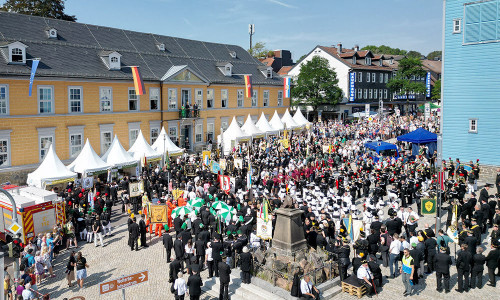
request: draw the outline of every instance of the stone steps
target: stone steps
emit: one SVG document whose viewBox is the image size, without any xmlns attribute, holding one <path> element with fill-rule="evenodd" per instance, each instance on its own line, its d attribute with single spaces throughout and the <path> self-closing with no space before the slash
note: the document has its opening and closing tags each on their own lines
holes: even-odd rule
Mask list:
<svg viewBox="0 0 500 300">
<path fill-rule="evenodd" d="M 231 281 L 229 285 L 229 295 L 232 300 L 254 300 L 258 299 L 275 300 L 279 300 L 283 299 L 253 284 L 242 284 L 241 279 L 235 276 L 231 275 Z M 202 290 L 210 295 L 214 297 L 218 297 L 220 287 L 219 278 L 215 278 L 205 280 Z"/>
<path fill-rule="evenodd" d="M 321 295 L 321 299 L 331 299 L 342 291 L 341 290 L 340 278 L 338 277 L 333 280 L 330 280 L 325 283 L 318 286 L 319 291 L 320 289 Z"/>
</svg>

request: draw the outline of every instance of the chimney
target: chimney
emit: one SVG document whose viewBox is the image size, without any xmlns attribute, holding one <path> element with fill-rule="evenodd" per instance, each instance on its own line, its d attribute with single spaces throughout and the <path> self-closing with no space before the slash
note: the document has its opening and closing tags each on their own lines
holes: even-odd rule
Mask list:
<svg viewBox="0 0 500 300">
<path fill-rule="evenodd" d="M 341 54 L 342 52 L 342 43 L 338 43 L 340 44 L 337 44 L 338 49 L 338 53 Z"/>
<path fill-rule="evenodd" d="M 354 49 L 356 52 L 359 51 L 359 45 L 355 45 Z"/>
</svg>

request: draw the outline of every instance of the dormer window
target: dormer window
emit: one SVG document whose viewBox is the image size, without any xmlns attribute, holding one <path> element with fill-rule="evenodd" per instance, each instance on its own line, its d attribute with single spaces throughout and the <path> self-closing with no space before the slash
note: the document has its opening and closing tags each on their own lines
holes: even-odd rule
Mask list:
<svg viewBox="0 0 500 300">
<path fill-rule="evenodd" d="M 48 34 L 49 38 L 56 38 L 57 40 L 57 30 L 54 28 L 52 28 L 48 30 Z"/>
<path fill-rule="evenodd" d="M 101 58 L 103 62 L 109 70 L 121 70 L 121 57 L 122 55 L 115 51 L 102 51 L 100 54 Z"/>
<path fill-rule="evenodd" d="M 267 69 L 266 78 L 272 78 L 272 72 L 273 72 L 271 68 L 269 68 Z"/>
<path fill-rule="evenodd" d="M 232 69 L 233 65 L 229 62 L 226 62 L 222 63 L 217 63 L 216 65 L 218 68 L 223 74 L 223 75 L 227 77 L 231 77 L 232 75 Z"/>
<path fill-rule="evenodd" d="M 160 43 L 158 44 L 157 45 L 158 49 L 161 51 L 165 51 L 165 44 L 164 43 Z"/>
<path fill-rule="evenodd" d="M 356 56 L 353 56 L 352 59 L 352 64 L 356 64 Z"/>
<path fill-rule="evenodd" d="M 391 66 L 394 62 L 394 60 L 392 57 L 390 60 L 390 64 Z"/>
<path fill-rule="evenodd" d="M 230 51 L 230 53 L 229 53 L 232 59 L 233 57 L 233 59 L 237 58 L 236 52 L 234 51 Z"/>
<path fill-rule="evenodd" d="M 369 57 L 365 57 L 365 64 L 367 65 L 371 65 L 371 58 Z"/>
<path fill-rule="evenodd" d="M 26 50 L 27 46 L 24 44 L 20 42 L 12 42 L 14 43 L 4 45 L 0 47 L 5 48 L 7 48 L 8 58 L 8 62 L 11 64 L 25 64 L 26 62 Z"/>
<path fill-rule="evenodd" d="M 111 57 L 111 61 L 110 59 L 111 63 L 118 63 L 118 58 L 116 57 Z"/>
<path fill-rule="evenodd" d="M 379 61 L 379 65 L 382 66 L 383 66 L 383 61 L 381 58 Z"/>
<path fill-rule="evenodd" d="M 18 48 L 12 48 L 11 53 L 11 62 L 22 63 L 24 62 L 23 56 L 24 58 L 24 52 L 22 49 Z"/>
</svg>

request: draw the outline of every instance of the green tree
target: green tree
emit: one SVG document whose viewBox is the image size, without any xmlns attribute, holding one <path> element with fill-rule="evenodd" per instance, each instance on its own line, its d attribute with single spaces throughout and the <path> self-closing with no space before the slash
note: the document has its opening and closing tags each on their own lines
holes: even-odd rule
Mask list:
<svg viewBox="0 0 500 300">
<path fill-rule="evenodd" d="M 68 15 L 64 13 L 64 0 L 7 0 L 4 4 L 0 9 L 4 11 L 12 12 L 30 15 L 39 16 L 70 21 L 76 21 L 76 17 L 73 15 Z"/>
<path fill-rule="evenodd" d="M 408 57 L 420 58 L 419 59 L 423 56 L 422 55 L 421 53 L 417 51 L 411 50 L 412 51 L 408 51 L 406 55 Z"/>
<path fill-rule="evenodd" d="M 431 99 L 434 100 L 441 100 L 441 80 L 437 80 L 434 85 L 431 92 Z"/>
<path fill-rule="evenodd" d="M 266 49 L 265 43 L 261 42 L 257 42 L 252 48 L 248 49 L 248 52 L 253 56 L 256 58 L 265 58 L 271 50 Z"/>
<path fill-rule="evenodd" d="M 433 60 L 437 57 L 442 57 L 442 51 L 433 51 L 431 52 L 427 55 L 427 59 L 432 60 Z"/>
<path fill-rule="evenodd" d="M 369 50 L 374 53 L 380 54 L 395 55 L 406 55 L 407 51 L 406 50 L 402 50 L 398 48 L 394 48 L 384 45 L 377 46 L 373 45 L 368 45 L 364 47 L 360 50 Z"/>
<path fill-rule="evenodd" d="M 387 84 L 387 86 L 393 93 L 395 92 L 400 95 L 406 95 L 406 99 L 410 100 L 409 99 L 409 94 L 421 94 L 426 92 L 426 87 L 424 83 L 415 81 L 414 78 L 418 76 L 422 77 L 426 75 L 426 72 L 423 68 L 422 62 L 419 58 L 413 57 L 407 57 L 399 61 L 399 66 L 395 77 L 391 78 Z"/>
<path fill-rule="evenodd" d="M 315 55 L 310 61 L 305 63 L 301 66 L 299 75 L 291 92 L 292 92 L 293 105 L 306 106 L 312 106 L 316 110 L 319 105 L 336 105 L 342 98 L 342 91 L 338 86 L 338 81 L 336 72 L 330 68 L 328 60 Z"/>
</svg>

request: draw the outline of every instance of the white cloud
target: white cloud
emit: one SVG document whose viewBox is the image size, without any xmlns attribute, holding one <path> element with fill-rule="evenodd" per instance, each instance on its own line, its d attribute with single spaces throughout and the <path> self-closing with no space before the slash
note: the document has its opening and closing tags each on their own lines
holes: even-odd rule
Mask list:
<svg viewBox="0 0 500 300">
<path fill-rule="evenodd" d="M 288 8 L 297 8 L 297 7 L 286 3 L 278 0 L 266 0 L 268 1 L 281 6 Z"/>
</svg>

